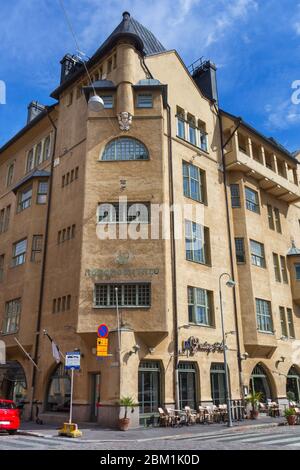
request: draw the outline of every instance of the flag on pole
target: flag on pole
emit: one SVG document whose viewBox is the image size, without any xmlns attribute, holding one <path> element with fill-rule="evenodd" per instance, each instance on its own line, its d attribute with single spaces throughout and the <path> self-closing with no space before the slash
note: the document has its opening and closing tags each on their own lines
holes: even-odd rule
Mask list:
<svg viewBox="0 0 300 470">
<path fill-rule="evenodd" d="M 53 357 L 57 363 L 58 365 L 61 361 L 59 350 L 57 346 L 54 342 L 53 340 L 52 343 L 52 351 Z"/>
</svg>

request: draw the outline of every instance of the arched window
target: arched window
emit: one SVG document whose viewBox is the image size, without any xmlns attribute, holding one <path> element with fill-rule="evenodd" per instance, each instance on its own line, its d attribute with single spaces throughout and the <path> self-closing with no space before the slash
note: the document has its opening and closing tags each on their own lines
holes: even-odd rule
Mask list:
<svg viewBox="0 0 300 470">
<path fill-rule="evenodd" d="M 71 385 L 70 375 L 65 371 L 63 364 L 60 364 L 54 371 L 51 376 L 49 381 L 48 388 L 46 407 L 47 411 L 58 412 L 68 412 L 70 409 Z"/>
<path fill-rule="evenodd" d="M 288 373 L 287 380 L 287 385 L 286 389 L 287 393 L 287 397 L 290 401 L 299 403 L 300 399 L 300 374 L 298 370 L 295 366 L 292 366 Z"/>
<path fill-rule="evenodd" d="M 262 393 L 262 402 L 266 403 L 271 400 L 272 401 L 271 385 L 270 384 L 269 379 L 266 372 L 264 368 L 261 364 L 258 364 L 254 369 L 251 376 L 250 383 L 250 392 L 253 393 Z"/>
<path fill-rule="evenodd" d="M 50 140 L 50 136 L 48 136 L 45 140 L 44 145 L 43 160 L 48 160 L 50 157 L 50 145 L 51 141 Z"/>
<path fill-rule="evenodd" d="M 2 374 L 2 382 L 0 379 L 0 397 L 11 400 L 18 404 L 26 400 L 27 394 L 27 385 L 25 373 L 23 368 L 19 362 L 15 361 L 9 361 L 4 365 L 0 367 L 0 377 Z"/>
<path fill-rule="evenodd" d="M 107 145 L 104 151 L 102 158 L 103 161 L 120 161 L 143 160 L 149 160 L 149 154 L 147 148 L 139 141 L 135 139 L 131 138 L 120 138 L 112 141 Z"/>
</svg>

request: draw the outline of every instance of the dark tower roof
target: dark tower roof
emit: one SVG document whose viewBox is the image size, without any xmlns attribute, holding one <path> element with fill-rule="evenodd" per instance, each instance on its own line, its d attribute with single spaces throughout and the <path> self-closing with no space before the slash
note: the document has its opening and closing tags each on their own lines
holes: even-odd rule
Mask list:
<svg viewBox="0 0 300 470">
<path fill-rule="evenodd" d="M 164 47 L 158 40 L 151 31 L 150 31 L 136 20 L 131 17 L 130 13 L 124 12 L 122 21 L 108 38 L 95 53 L 95 56 L 97 56 L 113 46 L 117 41 L 123 37 L 131 37 L 135 40 L 137 49 L 144 53 L 145 55 L 149 55 L 154 54 L 165 51 Z"/>
<path fill-rule="evenodd" d="M 134 42 L 137 49 L 144 55 L 151 55 L 167 51 L 164 47 L 158 40 L 153 33 L 133 18 L 131 16 L 129 12 L 124 12 L 122 21 L 107 39 L 87 62 L 87 68 L 92 66 L 114 47 L 118 40 L 122 39 L 131 38 Z M 51 95 L 52 98 L 58 99 L 61 92 L 66 88 L 82 74 L 86 72 L 85 71 L 82 63 L 78 66 L 68 72 L 68 76 Z"/>
</svg>

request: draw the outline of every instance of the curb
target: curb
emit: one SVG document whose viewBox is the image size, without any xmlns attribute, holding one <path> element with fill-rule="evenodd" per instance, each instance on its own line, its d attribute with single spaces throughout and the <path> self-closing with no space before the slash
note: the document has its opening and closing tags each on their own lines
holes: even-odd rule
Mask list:
<svg viewBox="0 0 300 470">
<path fill-rule="evenodd" d="M 175 434 L 170 436 L 170 435 L 155 437 L 147 437 L 139 439 L 121 439 L 123 440 L 115 439 L 89 439 L 85 439 L 83 438 L 76 442 L 94 443 L 97 442 L 125 442 L 123 441 L 132 442 L 139 441 L 143 442 L 148 441 L 167 440 L 179 438 L 184 436 L 184 434 Z M 277 423 L 266 423 L 254 425 L 250 425 L 236 426 L 232 428 L 226 428 L 236 433 L 241 432 L 252 430 L 257 430 L 262 429 L 273 428 L 286 425 L 284 422 L 279 422 Z M 65 438 L 59 438 L 58 434 L 52 435 L 39 433 L 34 431 L 27 431 L 19 430 L 18 435 L 48 439 L 46 438 L 58 438 L 62 440 L 64 439 L 69 441 L 71 439 Z M 190 434 L 190 437 L 208 436 L 212 434 L 216 434 L 219 430 L 220 434 L 225 429 L 216 429 L 215 432 L 201 433 Z M 74 440 L 71 441 L 74 442 Z"/>
</svg>

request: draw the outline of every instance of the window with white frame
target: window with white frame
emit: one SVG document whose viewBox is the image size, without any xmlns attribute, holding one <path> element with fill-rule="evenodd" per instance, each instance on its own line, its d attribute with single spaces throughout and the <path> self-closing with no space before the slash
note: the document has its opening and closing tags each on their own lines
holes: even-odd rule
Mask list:
<svg viewBox="0 0 300 470">
<path fill-rule="evenodd" d="M 198 130 L 197 128 L 198 136 L 199 146 L 203 151 L 207 152 L 208 150 L 208 135 L 206 129 L 206 124 L 202 121 L 198 121 Z"/>
<path fill-rule="evenodd" d="M 152 108 L 153 106 L 153 95 L 151 94 L 138 94 L 137 99 L 137 107 L 140 108 Z"/>
<path fill-rule="evenodd" d="M 42 205 L 47 203 L 48 187 L 48 182 L 46 181 L 39 181 L 38 186 L 37 200 L 37 204 L 38 204 Z"/>
<path fill-rule="evenodd" d="M 177 136 L 183 139 L 185 139 L 186 134 L 185 131 L 185 114 L 184 110 L 179 107 L 177 107 Z"/>
<path fill-rule="evenodd" d="M 281 272 L 279 264 L 279 258 L 278 254 L 274 253 L 273 254 L 273 263 L 274 267 L 275 279 L 277 282 L 281 282 Z"/>
<path fill-rule="evenodd" d="M 189 319 L 189 323 L 194 324 L 205 326 L 214 326 L 213 303 L 213 293 L 210 291 L 204 289 L 192 287 L 188 287 L 188 305 Z"/>
<path fill-rule="evenodd" d="M 280 318 L 281 328 L 281 333 L 284 338 L 287 338 L 288 336 L 287 322 L 286 321 L 285 308 L 283 307 L 279 307 Z"/>
<path fill-rule="evenodd" d="M 28 153 L 27 155 L 26 172 L 28 173 L 33 170 L 33 169 L 35 165 L 35 152 L 33 147 Z"/>
<path fill-rule="evenodd" d="M 257 322 L 258 330 L 261 332 L 273 333 L 273 325 L 271 309 L 271 303 L 268 301 L 260 299 L 256 299 L 256 308 Z"/>
<path fill-rule="evenodd" d="M 205 203 L 206 201 L 205 172 L 197 167 L 193 165 L 183 161 L 183 175 L 184 195 L 187 197 L 200 202 Z"/>
<path fill-rule="evenodd" d="M 42 146 L 42 142 L 39 142 L 36 148 L 35 159 L 35 166 L 37 166 L 41 164 L 43 160 Z"/>
<path fill-rule="evenodd" d="M 44 142 L 43 157 L 44 162 L 50 158 L 51 144 L 51 139 L 49 135 L 45 140 Z"/>
<path fill-rule="evenodd" d="M 251 211 L 259 214 L 260 213 L 259 198 L 258 193 L 250 188 L 246 187 L 245 189 L 246 203 L 246 208 Z"/>
<path fill-rule="evenodd" d="M 263 268 L 267 267 L 266 266 L 265 254 L 264 245 L 256 241 L 252 240 L 250 240 L 251 256 L 253 266 L 254 265 Z"/>
<path fill-rule="evenodd" d="M 196 124 L 194 116 L 188 114 L 188 140 L 191 144 L 196 146 L 197 145 L 196 132 Z"/>
<path fill-rule="evenodd" d="M 14 267 L 17 266 L 24 264 L 26 260 L 27 243 L 27 239 L 23 239 L 13 245 L 13 257 L 12 264 Z"/>
<path fill-rule="evenodd" d="M 117 305 L 117 297 L 118 299 L 118 306 L 124 308 L 145 308 L 151 306 L 151 283 L 141 283 L 133 284 L 129 284 L 95 284 L 94 299 L 94 306 L 97 308 L 115 308 Z"/>
<path fill-rule="evenodd" d="M 23 211 L 31 206 L 32 198 L 32 185 L 24 190 L 19 192 L 18 208 L 18 212 L 22 212 Z"/>
<path fill-rule="evenodd" d="M 209 228 L 205 227 L 191 221 L 185 220 L 185 233 L 186 255 L 186 259 L 200 264 L 204 264 L 209 265 L 210 263 L 209 234 Z"/>
<path fill-rule="evenodd" d="M 288 328 L 289 336 L 291 339 L 295 339 L 295 330 L 294 326 L 293 313 L 292 309 L 288 308 L 287 309 L 287 318 Z"/>
<path fill-rule="evenodd" d="M 19 298 L 20 299 L 16 299 L 6 302 L 5 307 L 5 312 L 3 324 L 2 329 L 2 334 L 6 335 L 13 334 L 17 332 L 19 328 L 19 324 L 21 311 L 21 299 Z"/>
<path fill-rule="evenodd" d="M 131 223 L 148 224 L 150 221 L 150 203 L 142 203 L 128 202 L 126 203 L 103 203 L 99 205 L 98 210 L 98 223 L 102 224 L 113 223 Z"/>
</svg>

